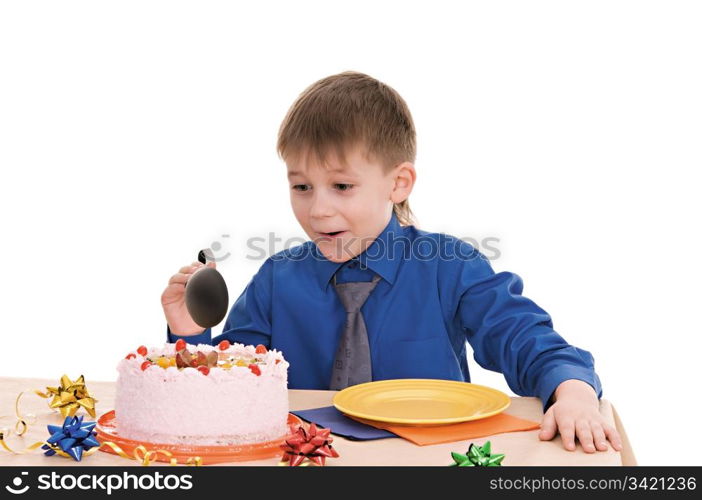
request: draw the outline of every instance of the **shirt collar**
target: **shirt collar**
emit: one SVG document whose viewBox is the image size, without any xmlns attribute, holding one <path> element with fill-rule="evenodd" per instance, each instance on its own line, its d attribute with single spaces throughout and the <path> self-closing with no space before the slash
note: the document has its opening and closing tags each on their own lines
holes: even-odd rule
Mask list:
<svg viewBox="0 0 702 500">
<path fill-rule="evenodd" d="M 400 261 L 404 254 L 404 244 L 403 231 L 394 212 L 385 228 L 366 250 L 354 258 L 359 262 L 361 268 L 367 268 L 379 275 L 390 284 L 394 284 Z M 320 287 L 325 291 L 331 279 L 338 269 L 347 263 L 333 262 L 324 257 L 314 242 L 310 242 L 315 265 L 315 271 Z M 401 241 L 403 246 L 399 249 L 396 241 Z"/>
</svg>

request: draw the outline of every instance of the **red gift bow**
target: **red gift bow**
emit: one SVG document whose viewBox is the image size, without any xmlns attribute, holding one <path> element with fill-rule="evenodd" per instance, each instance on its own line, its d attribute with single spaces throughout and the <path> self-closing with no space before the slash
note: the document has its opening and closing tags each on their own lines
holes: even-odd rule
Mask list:
<svg viewBox="0 0 702 500">
<path fill-rule="evenodd" d="M 289 462 L 289 466 L 298 466 L 307 458 L 318 465 L 323 466 L 327 457 L 334 458 L 339 456 L 338 452 L 330 445 L 333 440 L 330 436 L 330 429 L 318 428 L 313 422 L 305 432 L 304 426 L 301 424 L 291 437 L 286 439 L 285 444 L 280 446 L 284 451 L 282 462 Z"/>
</svg>

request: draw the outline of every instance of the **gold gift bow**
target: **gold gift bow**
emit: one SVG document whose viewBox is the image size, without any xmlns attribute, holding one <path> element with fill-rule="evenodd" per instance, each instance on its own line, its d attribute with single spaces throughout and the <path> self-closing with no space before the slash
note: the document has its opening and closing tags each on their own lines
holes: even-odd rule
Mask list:
<svg viewBox="0 0 702 500">
<path fill-rule="evenodd" d="M 60 385 L 57 387 L 47 387 L 46 393 L 37 390 L 33 391 L 38 395 L 44 398 L 54 397 L 49 404 L 50 408 L 54 409 L 58 408 L 64 418 L 67 416 L 74 416 L 78 409 L 82 407 L 86 410 L 91 417 L 95 418 L 95 404 L 97 401 L 90 395 L 85 383 L 83 374 L 73 382 L 65 373 L 60 380 Z"/>
<path fill-rule="evenodd" d="M 116 444 L 110 441 L 106 441 L 82 454 L 83 457 L 91 455 L 96 452 L 103 446 L 107 446 L 112 449 L 115 453 L 124 458 L 138 460 L 143 466 L 147 466 L 157 459 L 159 454 L 164 456 L 169 459 L 169 464 L 172 466 L 178 465 L 177 459 L 173 457 L 172 453 L 166 450 L 147 450 L 146 446 L 140 445 L 135 448 L 132 457 L 125 452 Z M 37 449 L 45 444 L 51 447 L 58 455 L 69 458 L 73 458 L 57 446 L 46 442 L 36 442 L 21 451 L 15 451 L 9 447 L 5 439 L 5 434 L 4 430 L 0 430 L 0 445 L 9 452 L 15 454 L 24 454 Z M 198 456 L 186 458 L 185 465 L 202 466 L 202 458 Z"/>
<path fill-rule="evenodd" d="M 52 401 L 47 404 L 52 409 L 58 409 L 63 417 L 75 415 L 79 408 L 83 407 L 90 416 L 96 418 L 95 406 L 96 400 L 90 395 L 85 383 L 83 374 L 73 382 L 65 373 L 60 380 L 60 385 L 56 387 L 47 387 L 47 392 L 43 392 L 39 390 L 31 390 L 37 395 L 46 399 L 53 397 Z M 33 423 L 36 416 L 32 414 L 22 415 L 19 409 L 19 403 L 22 396 L 27 390 L 19 393 L 15 402 L 15 411 L 17 419 L 15 426 L 15 432 L 18 436 L 22 436 L 27 430 L 29 425 Z M 33 421 L 28 423 L 28 419 Z"/>
</svg>

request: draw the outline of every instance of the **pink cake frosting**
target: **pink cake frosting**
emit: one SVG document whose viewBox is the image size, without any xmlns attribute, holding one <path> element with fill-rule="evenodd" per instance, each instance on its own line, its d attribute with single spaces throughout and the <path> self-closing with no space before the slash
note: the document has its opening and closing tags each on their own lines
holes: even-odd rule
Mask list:
<svg viewBox="0 0 702 500">
<path fill-rule="evenodd" d="M 288 432 L 287 419 L 289 408 L 287 385 L 288 363 L 279 351 L 273 350 L 257 354 L 255 347 L 236 343 L 225 349 L 205 344 L 187 345 L 187 350 L 192 353 L 200 351 L 206 354 L 213 351 L 218 352 L 220 363 L 238 359 L 242 363 L 252 362 L 258 366 L 259 375 L 247 366 L 211 367 L 206 375 L 192 367 L 178 368 L 174 366 L 163 368 L 155 363 L 142 370 L 143 362 L 163 356 L 174 357 L 176 353 L 175 344 L 167 343 L 161 348 L 149 348 L 145 356 L 136 353 L 119 362 L 115 401 L 116 426 L 119 434 L 127 438 L 153 443 L 211 445 L 243 444 L 269 441 L 283 437 Z"/>
</svg>

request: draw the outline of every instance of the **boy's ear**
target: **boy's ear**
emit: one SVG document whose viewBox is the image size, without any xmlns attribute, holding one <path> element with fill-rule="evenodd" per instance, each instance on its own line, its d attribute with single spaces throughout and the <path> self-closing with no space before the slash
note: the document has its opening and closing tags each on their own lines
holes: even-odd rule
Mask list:
<svg viewBox="0 0 702 500">
<path fill-rule="evenodd" d="M 404 162 L 395 167 L 393 173 L 394 185 L 391 194 L 391 199 L 393 203 L 400 203 L 408 198 L 413 188 L 416 178 L 416 173 L 414 166 L 411 162 Z"/>
</svg>

